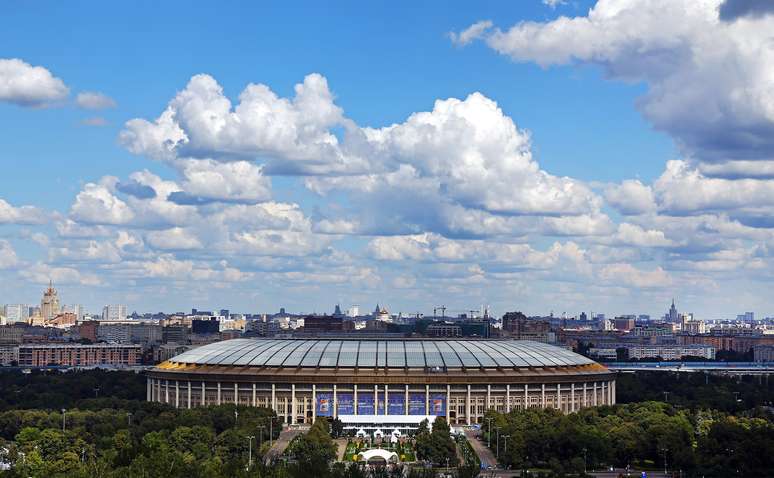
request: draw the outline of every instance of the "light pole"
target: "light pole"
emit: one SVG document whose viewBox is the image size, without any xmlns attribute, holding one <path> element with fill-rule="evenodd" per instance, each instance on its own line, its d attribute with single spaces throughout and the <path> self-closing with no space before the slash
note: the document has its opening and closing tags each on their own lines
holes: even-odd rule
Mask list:
<svg viewBox="0 0 774 478">
<path fill-rule="evenodd" d="M 249 470 L 252 466 L 252 441 L 255 437 L 252 435 L 250 435 L 246 437 L 248 439 L 249 443 L 249 457 L 247 470 L 249 471 Z"/>
<path fill-rule="evenodd" d="M 239 416 L 238 410 L 235 409 L 234 411 L 235 419 L 235 428 L 237 427 L 238 421 L 238 414 Z"/>
<path fill-rule="evenodd" d="M 95 396 L 95 398 L 98 398 L 98 394 L 100 389 L 100 387 L 98 386 L 94 388 Z"/>
<path fill-rule="evenodd" d="M 503 435 L 504 441 L 504 452 L 507 456 L 507 441 L 510 436 L 511 435 Z"/>
<path fill-rule="evenodd" d="M 662 450 L 664 454 L 664 475 L 667 475 L 668 471 L 667 462 L 667 454 L 668 450 L 667 448 L 663 448 Z"/>
<path fill-rule="evenodd" d="M 584 446 L 583 450 L 584 460 L 584 476 L 587 472 L 587 450 Z"/>
<path fill-rule="evenodd" d="M 64 408 L 61 409 L 62 415 L 62 432 L 64 433 L 66 429 L 66 409 Z"/>
<path fill-rule="evenodd" d="M 127 412 L 128 422 L 128 427 L 131 427 L 132 412 Z"/>
<path fill-rule="evenodd" d="M 270 431 L 270 449 L 273 445 L 273 421 L 274 417 L 270 417 L 269 423 Z"/>
<path fill-rule="evenodd" d="M 486 419 L 488 423 L 488 438 L 487 447 L 491 449 L 491 426 L 492 418 L 490 417 L 491 418 L 486 418 Z"/>
<path fill-rule="evenodd" d="M 664 396 L 664 401 L 667 402 L 668 402 L 668 396 L 670 392 L 666 391 L 663 392 Z"/>
<path fill-rule="evenodd" d="M 259 442 L 259 447 L 257 450 L 257 451 L 260 455 L 260 451 L 262 446 L 262 442 L 263 430 L 265 429 L 265 425 L 258 425 L 257 427 L 259 430 L 259 436 L 258 434 Z"/>
</svg>

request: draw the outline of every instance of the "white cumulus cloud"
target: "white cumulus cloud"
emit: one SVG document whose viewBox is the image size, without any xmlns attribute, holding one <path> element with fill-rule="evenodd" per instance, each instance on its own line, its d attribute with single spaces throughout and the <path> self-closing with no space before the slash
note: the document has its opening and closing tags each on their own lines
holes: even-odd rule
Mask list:
<svg viewBox="0 0 774 478">
<path fill-rule="evenodd" d="M 33 66 L 20 59 L 0 59 L 0 100 L 16 104 L 21 106 L 40 107 L 62 100 L 68 96 L 70 90 L 61 79 L 53 76 L 49 70 L 41 66 Z"/>
</svg>

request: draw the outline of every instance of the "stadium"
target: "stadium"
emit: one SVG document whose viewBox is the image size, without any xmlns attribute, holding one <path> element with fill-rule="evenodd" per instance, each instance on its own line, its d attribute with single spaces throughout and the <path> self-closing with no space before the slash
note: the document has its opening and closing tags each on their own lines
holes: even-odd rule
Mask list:
<svg viewBox="0 0 774 478">
<path fill-rule="evenodd" d="M 351 422 L 403 421 L 406 428 L 415 421 L 411 417 L 444 416 L 451 424 L 470 425 L 482 422 L 486 410 L 493 409 L 501 412 L 532 407 L 555 408 L 567 414 L 585 407 L 615 403 L 615 375 L 600 364 L 568 350 L 539 342 L 506 340 L 374 339 L 235 339 L 205 345 L 178 355 L 149 371 L 147 381 L 147 400 L 185 408 L 230 403 L 271 408 L 288 424 L 311 423 L 318 416 L 346 418 Z"/>
</svg>

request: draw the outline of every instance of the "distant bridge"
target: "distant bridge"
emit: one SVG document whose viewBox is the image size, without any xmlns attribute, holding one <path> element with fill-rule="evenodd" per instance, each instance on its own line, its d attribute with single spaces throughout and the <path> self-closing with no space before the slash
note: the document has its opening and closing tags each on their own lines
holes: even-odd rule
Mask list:
<svg viewBox="0 0 774 478">
<path fill-rule="evenodd" d="M 730 375 L 755 375 L 759 374 L 763 375 L 774 374 L 774 362 L 691 362 L 669 361 L 663 361 L 659 362 L 602 362 L 603 365 L 614 371 L 631 373 L 641 371 L 687 372 L 706 372 Z"/>
</svg>

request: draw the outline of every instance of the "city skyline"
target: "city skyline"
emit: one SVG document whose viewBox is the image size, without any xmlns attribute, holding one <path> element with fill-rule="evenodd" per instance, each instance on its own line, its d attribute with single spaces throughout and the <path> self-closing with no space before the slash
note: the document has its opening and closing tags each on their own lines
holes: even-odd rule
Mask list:
<svg viewBox="0 0 774 478">
<path fill-rule="evenodd" d="M 129 304 L 129 311 L 170 311 L 218 305 L 244 311 L 332 311 L 334 304 L 360 304 L 365 313 L 377 302 L 411 315 L 441 305 L 461 311 L 487 304 L 497 315 L 509 311 L 664 315 L 675 296 L 680 310 L 706 319 L 731 318 L 752 310 L 759 318 L 774 315 L 770 294 L 774 239 L 774 77 L 773 8 L 728 0 L 532 1 L 517 4 L 391 5 L 226 5 L 216 8 L 178 3 L 96 6 L 84 3 L 3 4 L 0 34 L 0 158 L 5 180 L 0 193 L 0 303 L 39 303 L 44 288 L 53 280 L 62 304 L 82 304 L 95 313 L 107 304 Z"/>
</svg>

